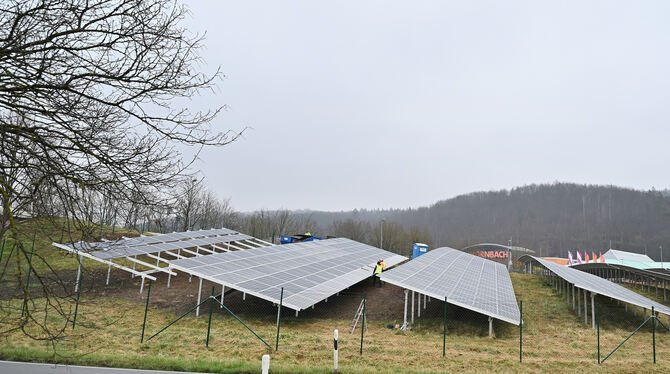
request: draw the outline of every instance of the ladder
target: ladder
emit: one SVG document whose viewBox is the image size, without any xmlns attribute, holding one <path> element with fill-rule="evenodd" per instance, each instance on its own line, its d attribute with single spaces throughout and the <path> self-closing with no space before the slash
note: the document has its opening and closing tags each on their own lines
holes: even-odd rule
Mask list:
<svg viewBox="0 0 670 374">
<path fill-rule="evenodd" d="M 363 299 L 359 305 L 359 306 L 350 326 L 350 334 L 353 334 L 360 319 L 363 313 L 364 300 Z M 367 324 L 368 323 L 364 323 L 366 332 L 368 327 Z M 368 322 L 365 319 L 364 317 L 364 322 Z"/>
</svg>

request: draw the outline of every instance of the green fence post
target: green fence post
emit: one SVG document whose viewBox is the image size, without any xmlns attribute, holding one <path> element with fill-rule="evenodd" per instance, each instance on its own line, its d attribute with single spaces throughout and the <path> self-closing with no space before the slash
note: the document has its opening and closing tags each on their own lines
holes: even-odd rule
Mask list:
<svg viewBox="0 0 670 374">
<path fill-rule="evenodd" d="M 447 356 L 446 355 L 446 338 L 447 324 L 446 326 L 447 321 L 446 317 L 447 313 L 447 297 L 445 297 L 443 309 L 443 357 Z"/>
<path fill-rule="evenodd" d="M 359 354 L 362 355 L 363 342 L 364 332 L 366 324 L 366 295 L 364 295 L 363 306 L 362 316 L 361 333 L 360 349 Z"/>
<path fill-rule="evenodd" d="M 597 303 L 596 306 L 596 333 L 598 336 L 598 365 L 600 365 L 600 307 Z"/>
<path fill-rule="evenodd" d="M 210 303 L 208 325 L 206 341 L 206 347 L 208 348 L 209 341 L 211 328 L 211 324 L 213 309 L 213 301 L 215 293 L 215 288 L 213 285 L 210 299 Z"/>
<path fill-rule="evenodd" d="M 81 284 L 82 274 L 80 271 L 79 276 L 79 277 L 77 281 L 78 288 L 77 289 L 77 295 L 75 309 L 73 319 L 72 328 L 74 329 L 75 327 L 78 310 L 78 305 L 80 300 L 81 288 Z"/>
<path fill-rule="evenodd" d="M 32 243 L 31 251 L 29 259 L 29 265 L 26 282 L 26 286 L 25 287 L 27 291 L 29 288 L 30 281 L 32 270 L 32 259 L 34 251 L 34 247 L 36 236 L 36 231 L 38 230 L 35 230 L 33 238 Z M 26 301 L 25 299 L 22 306 L 22 310 L 21 317 L 23 317 L 26 305 Z"/>
<path fill-rule="evenodd" d="M 519 361 L 522 362 L 522 335 L 523 317 L 523 313 L 522 300 L 520 300 L 520 316 L 519 333 L 520 331 L 519 345 L 520 349 L 519 350 Z"/>
<path fill-rule="evenodd" d="M 143 323 L 141 339 L 141 343 L 143 343 L 144 336 L 146 323 L 148 310 L 149 300 L 150 296 L 151 284 L 152 284 L 151 280 L 149 280 L 148 287 L 148 291 L 146 301 L 144 318 Z M 144 282 L 144 279 L 142 279 L 142 282 Z"/>
<path fill-rule="evenodd" d="M 279 308 L 278 306 L 277 326 L 276 341 L 276 345 L 275 350 L 278 351 L 278 345 L 280 329 L 281 311 L 283 303 L 283 292 L 284 288 L 282 286 L 281 290 Z"/>
<path fill-rule="evenodd" d="M 655 340 L 655 315 L 654 306 L 652 306 L 651 309 L 651 319 L 652 325 L 651 323 L 652 335 L 653 357 L 653 362 L 655 365 L 656 361 L 656 357 Z"/>
</svg>

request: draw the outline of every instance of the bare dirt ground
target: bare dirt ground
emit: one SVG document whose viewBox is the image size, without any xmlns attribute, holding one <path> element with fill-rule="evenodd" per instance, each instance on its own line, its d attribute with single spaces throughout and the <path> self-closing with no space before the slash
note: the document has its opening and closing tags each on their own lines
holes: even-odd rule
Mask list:
<svg viewBox="0 0 670 374">
<path fill-rule="evenodd" d="M 402 323 L 405 296 L 403 289 L 386 283 L 381 287 L 373 287 L 369 278 L 343 291 L 339 295 L 334 295 L 310 308 L 299 312 L 299 318 L 352 319 L 365 294 L 366 298 L 366 314 L 370 320 L 387 320 L 391 323 Z M 170 287 L 167 289 L 167 273 L 154 274 L 158 280 L 152 283 L 151 290 L 150 305 L 179 313 L 183 313 L 197 304 L 199 279 L 194 276 L 190 282 L 188 274 L 181 273 L 172 277 Z M 143 295 L 139 293 L 141 278 L 132 276 L 127 272 L 112 269 L 109 285 L 105 285 L 107 272 L 103 270 L 86 271 L 83 282 L 82 295 L 112 297 L 141 303 L 145 302 L 149 282 L 145 283 Z M 272 317 L 276 316 L 276 306 L 272 303 L 249 295 L 243 300 L 242 293 L 237 290 L 224 296 L 225 305 L 236 313 L 248 314 Z M 427 317 L 441 316 L 442 310 L 441 303 L 429 302 L 426 309 L 422 308 L 422 314 Z M 202 299 L 211 294 L 212 285 L 214 286 L 216 295 L 221 295 L 221 285 L 203 280 Z M 75 272 L 69 274 L 59 274 L 65 279 L 72 279 L 71 283 L 74 288 Z M 284 309 L 285 317 L 294 317 L 293 310 Z"/>
</svg>

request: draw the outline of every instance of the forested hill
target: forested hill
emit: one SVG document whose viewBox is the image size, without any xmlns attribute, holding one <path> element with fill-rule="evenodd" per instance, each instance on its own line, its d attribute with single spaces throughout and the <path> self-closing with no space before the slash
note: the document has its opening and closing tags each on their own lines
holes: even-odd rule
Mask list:
<svg viewBox="0 0 670 374">
<path fill-rule="evenodd" d="M 428 207 L 403 210 L 358 210 L 347 212 L 294 212 L 299 215 L 308 215 L 322 228 L 333 227 L 333 223 L 348 221 L 360 222 L 369 227 L 375 227 L 382 218 L 389 224 L 396 223 L 408 229 L 415 227 L 428 233 L 434 246 L 447 245 L 459 248 L 469 244 L 484 242 L 508 243 L 511 238 L 513 244 L 534 249 L 544 255 L 566 255 L 566 251 L 570 249 L 605 251 L 611 243 L 613 248 L 645 253 L 656 260 L 660 258 L 659 246 L 664 245 L 665 260 L 670 259 L 670 198 L 667 191 L 641 191 L 611 186 L 603 186 L 557 183 L 545 185 L 530 185 L 509 190 L 473 193 L 438 202 Z"/>
</svg>

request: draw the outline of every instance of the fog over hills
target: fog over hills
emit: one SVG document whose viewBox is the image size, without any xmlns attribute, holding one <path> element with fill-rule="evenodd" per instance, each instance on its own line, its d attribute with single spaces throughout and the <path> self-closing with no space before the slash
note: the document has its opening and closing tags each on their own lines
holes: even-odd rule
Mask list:
<svg viewBox="0 0 670 374">
<path fill-rule="evenodd" d="M 414 231 L 414 239 L 428 241 L 433 247 L 446 245 L 458 248 L 480 242 L 493 242 L 505 244 L 511 240 L 513 244 L 533 249 L 544 255 L 566 256 L 566 251 L 575 249 L 601 251 L 607 250 L 611 244 L 613 248 L 643 253 L 647 252 L 650 257 L 660 260 L 660 246 L 670 251 L 670 195 L 668 190 L 656 191 L 642 191 L 614 186 L 586 185 L 567 183 L 529 185 L 508 190 L 475 192 L 436 202 L 428 207 L 380 210 L 358 210 L 338 212 L 296 211 L 292 215 L 303 222 L 312 221 L 319 231 L 325 234 L 345 235 L 374 244 L 380 240 L 380 223 L 383 218 L 387 246 L 392 246 L 391 237 L 395 229 L 402 229 L 408 232 Z M 396 244 L 405 247 L 411 242 L 410 238 Z M 663 257 L 670 260 L 670 252 Z"/>
</svg>

